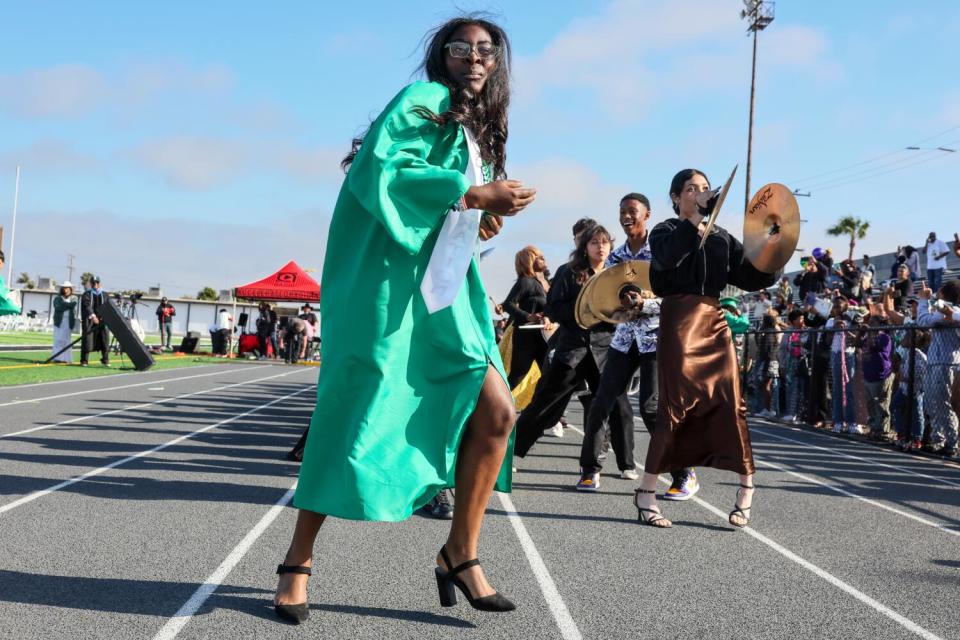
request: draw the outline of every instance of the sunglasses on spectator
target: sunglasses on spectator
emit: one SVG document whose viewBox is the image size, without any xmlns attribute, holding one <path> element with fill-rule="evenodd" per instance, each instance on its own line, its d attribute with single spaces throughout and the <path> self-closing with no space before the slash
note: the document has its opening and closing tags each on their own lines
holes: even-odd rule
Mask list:
<svg viewBox="0 0 960 640">
<path fill-rule="evenodd" d="M 472 51 L 476 51 L 478 56 L 485 61 L 495 58 L 498 52 L 498 47 L 491 43 L 480 43 L 474 46 L 469 43 L 461 41 L 453 41 L 444 45 L 451 57 L 459 59 L 464 59 L 469 57 Z"/>
</svg>

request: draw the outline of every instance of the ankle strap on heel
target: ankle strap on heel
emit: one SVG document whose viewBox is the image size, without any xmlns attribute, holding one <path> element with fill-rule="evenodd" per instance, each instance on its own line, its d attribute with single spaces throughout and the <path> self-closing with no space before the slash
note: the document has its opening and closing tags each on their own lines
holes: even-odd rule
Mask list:
<svg viewBox="0 0 960 640">
<path fill-rule="evenodd" d="M 454 568 L 446 550 L 445 545 L 441 548 L 440 553 L 442 558 L 447 567 L 445 575 L 448 578 L 452 577 L 461 572 L 474 566 L 480 565 L 479 559 L 475 558 L 462 563 Z"/>
<path fill-rule="evenodd" d="M 657 490 L 647 490 L 641 489 L 637 488 L 639 489 L 635 489 L 635 493 L 637 494 L 641 493 L 646 494 L 655 494 Z"/>
<path fill-rule="evenodd" d="M 305 566 L 285 565 L 281 564 L 277 566 L 276 575 L 281 575 L 289 573 L 303 574 L 311 576 L 312 572 L 310 567 Z"/>
</svg>

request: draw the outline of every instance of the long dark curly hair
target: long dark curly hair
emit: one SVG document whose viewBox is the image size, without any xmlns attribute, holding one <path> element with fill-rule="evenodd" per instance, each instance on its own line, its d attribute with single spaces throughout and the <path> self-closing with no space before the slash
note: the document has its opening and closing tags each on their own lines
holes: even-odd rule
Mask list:
<svg viewBox="0 0 960 640">
<path fill-rule="evenodd" d="M 614 238 L 606 228 L 598 223 L 583 230 L 576 238 L 576 246 L 570 257 L 568 264 L 574 275 L 575 282 L 581 285 L 591 278 L 595 273 L 590 263 L 588 252 L 588 245 L 595 238 L 599 236 L 605 238 L 612 246 Z"/>
<path fill-rule="evenodd" d="M 450 20 L 424 35 L 425 51 L 424 59 L 417 70 L 423 73 L 429 81 L 441 83 L 449 89 L 451 98 L 450 109 L 437 115 L 425 107 L 418 107 L 413 110 L 417 115 L 442 127 L 454 122 L 469 127 L 477 139 L 482 159 L 493 166 L 495 179 L 506 178 L 506 143 L 508 135 L 508 110 L 510 99 L 509 80 L 512 54 L 509 39 L 502 28 L 480 14 L 470 14 Z M 457 30 L 464 26 L 478 26 L 487 31 L 498 51 L 496 66 L 489 75 L 480 95 L 474 95 L 469 88 L 459 86 L 447 71 L 445 46 Z M 346 172 L 358 152 L 365 136 L 365 134 L 353 139 L 351 149 L 340 164 Z"/>
</svg>

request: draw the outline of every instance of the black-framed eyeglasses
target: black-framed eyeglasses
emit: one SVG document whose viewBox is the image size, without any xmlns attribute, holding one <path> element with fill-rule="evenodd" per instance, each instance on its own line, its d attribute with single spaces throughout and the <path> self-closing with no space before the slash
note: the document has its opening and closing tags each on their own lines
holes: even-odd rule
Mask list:
<svg viewBox="0 0 960 640">
<path fill-rule="evenodd" d="M 496 57 L 499 50 L 497 46 L 491 43 L 480 43 L 475 46 L 463 41 L 453 41 L 444 45 L 451 57 L 461 59 L 468 58 L 472 51 L 476 51 L 478 57 L 486 61 Z"/>
</svg>

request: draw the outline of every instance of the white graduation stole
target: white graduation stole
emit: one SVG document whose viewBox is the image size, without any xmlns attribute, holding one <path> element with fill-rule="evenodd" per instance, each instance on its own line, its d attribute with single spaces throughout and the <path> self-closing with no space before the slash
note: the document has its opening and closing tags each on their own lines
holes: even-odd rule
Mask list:
<svg viewBox="0 0 960 640">
<path fill-rule="evenodd" d="M 461 211 L 449 209 L 433 250 L 420 288 L 429 313 L 434 313 L 452 305 L 461 287 L 478 241 L 479 225 L 482 213 L 479 209 L 468 209 Z M 483 169 L 479 146 L 471 130 L 467 126 L 462 126 L 469 153 L 469 162 L 464 174 L 475 186 L 484 184 Z"/>
</svg>

